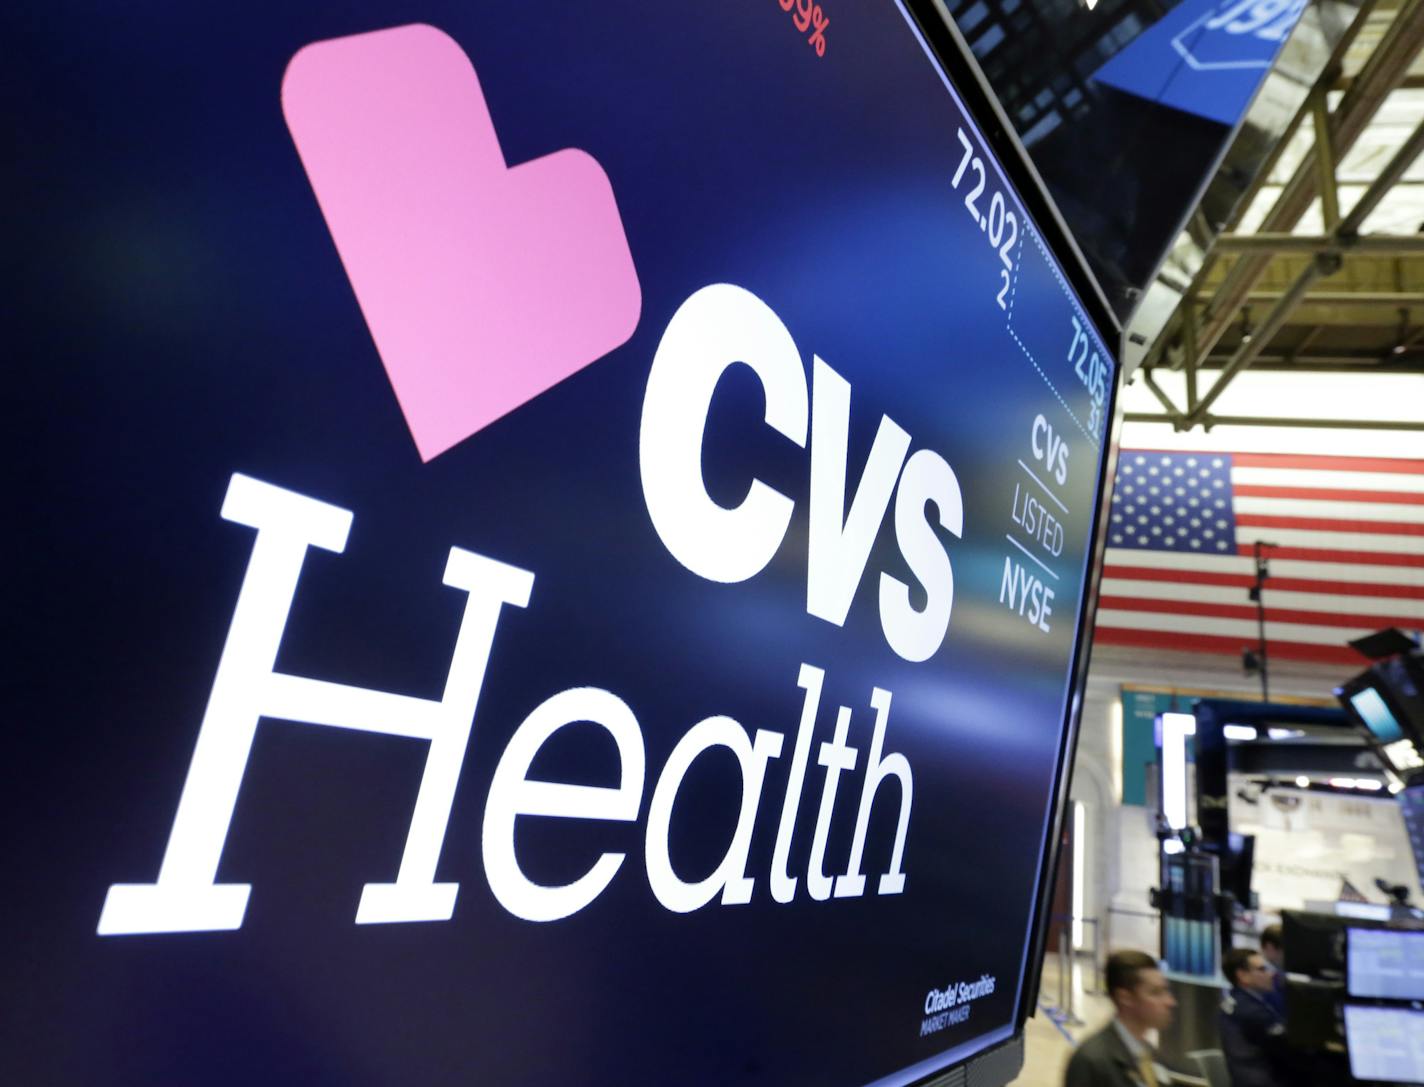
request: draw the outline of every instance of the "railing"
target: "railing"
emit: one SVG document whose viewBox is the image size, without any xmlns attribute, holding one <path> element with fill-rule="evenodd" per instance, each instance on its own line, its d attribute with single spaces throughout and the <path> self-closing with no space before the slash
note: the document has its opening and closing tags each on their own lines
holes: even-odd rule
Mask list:
<svg viewBox="0 0 1424 1087">
<path fill-rule="evenodd" d="M 1063 1024 L 1078 1026 L 1084 1022 L 1078 1014 L 1076 989 L 1073 983 L 1073 974 L 1079 952 L 1088 955 L 1092 968 L 1092 986 L 1084 986 L 1085 991 L 1098 993 L 1102 988 L 1100 923 L 1097 918 L 1079 917 L 1068 914 L 1054 914 L 1049 923 L 1058 926 L 1057 967 L 1058 977 L 1056 1005 L 1045 1006 L 1046 1013 L 1060 1028 Z M 1091 930 L 1091 943 L 1086 942 L 1084 947 L 1075 949 L 1073 942 L 1075 926 L 1080 926 L 1083 937 Z"/>
</svg>

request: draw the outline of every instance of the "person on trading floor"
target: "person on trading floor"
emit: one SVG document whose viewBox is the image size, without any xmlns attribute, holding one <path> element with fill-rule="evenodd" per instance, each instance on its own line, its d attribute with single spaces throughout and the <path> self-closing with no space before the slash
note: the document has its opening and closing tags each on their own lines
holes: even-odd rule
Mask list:
<svg viewBox="0 0 1424 1087">
<path fill-rule="evenodd" d="M 1284 1016 L 1274 1003 L 1273 971 L 1260 952 L 1234 947 L 1223 956 L 1222 973 L 1233 986 L 1222 1004 L 1219 1026 L 1223 1052 L 1233 1087 L 1288 1087 L 1299 1082 L 1286 1041 L 1286 1026 Z"/>
<path fill-rule="evenodd" d="M 1171 1021 L 1177 1001 L 1156 960 L 1144 952 L 1123 950 L 1108 956 L 1104 981 L 1117 1014 L 1105 1028 L 1085 1040 L 1074 1053 L 1067 1067 L 1065 1087 L 1167 1087 L 1174 1082 L 1170 1070 L 1160 1062 L 1148 1040 L 1149 1031 L 1164 1029 Z"/>
<path fill-rule="evenodd" d="M 1261 954 L 1272 969 L 1272 990 L 1266 999 L 1284 1019 L 1285 1012 L 1285 984 L 1284 953 L 1282 927 L 1280 924 L 1272 924 L 1263 929 L 1259 937 Z"/>
</svg>

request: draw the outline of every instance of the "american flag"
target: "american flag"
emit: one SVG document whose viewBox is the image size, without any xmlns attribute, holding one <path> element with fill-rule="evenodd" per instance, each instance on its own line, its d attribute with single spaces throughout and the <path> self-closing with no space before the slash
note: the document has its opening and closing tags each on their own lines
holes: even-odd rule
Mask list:
<svg viewBox="0 0 1424 1087">
<path fill-rule="evenodd" d="M 1345 642 L 1391 625 L 1410 631 L 1424 628 L 1424 460 L 1299 455 L 1122 450 L 1114 485 L 1104 572 L 1095 638 L 1100 643 L 1237 655 L 1257 643 L 1257 609 L 1247 594 L 1254 583 L 1253 544 L 1265 541 L 1270 573 L 1264 593 L 1268 653 L 1277 658 L 1346 664 L 1361 662 Z"/>
</svg>

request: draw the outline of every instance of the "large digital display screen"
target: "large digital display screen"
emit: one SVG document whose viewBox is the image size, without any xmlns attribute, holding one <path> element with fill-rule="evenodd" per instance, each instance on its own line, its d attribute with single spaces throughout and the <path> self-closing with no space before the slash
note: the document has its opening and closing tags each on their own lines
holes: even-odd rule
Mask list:
<svg viewBox="0 0 1424 1087">
<path fill-rule="evenodd" d="M 777 0 L 686 8 L 433 1 L 238 8 L 18 6 L 0 16 L 15 67 L 10 256 L 23 287 L 9 305 L 12 636 L 6 666 L 6 995 L 0 1079 L 17 1083 L 905 1085 L 1009 1039 L 1021 1025 L 1080 660 L 1117 365 L 1052 232 L 975 116 L 911 14 L 891 3 Z"/>
<path fill-rule="evenodd" d="M 1361 1081 L 1417 1084 L 1424 1081 L 1424 1011 L 1397 1007 L 1346 1005 L 1344 1009 L 1346 1040 L 1352 1077 Z"/>
<path fill-rule="evenodd" d="M 1424 1000 L 1424 931 L 1352 928 L 1347 931 L 1347 986 L 1349 994 L 1354 997 L 1403 1000 Z"/>
</svg>

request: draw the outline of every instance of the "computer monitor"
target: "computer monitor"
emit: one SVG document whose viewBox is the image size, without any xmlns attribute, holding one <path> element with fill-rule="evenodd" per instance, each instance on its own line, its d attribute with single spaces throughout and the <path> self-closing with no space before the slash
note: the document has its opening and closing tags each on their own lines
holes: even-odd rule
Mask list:
<svg viewBox="0 0 1424 1087">
<path fill-rule="evenodd" d="M 1366 670 L 1334 690 L 1336 697 L 1348 716 L 1371 742 L 1388 766 L 1403 777 L 1424 766 L 1424 757 L 1420 753 L 1424 740 L 1424 658 L 1416 651 L 1375 662 Z"/>
<path fill-rule="evenodd" d="M 1350 705 L 1370 733 L 1382 744 L 1394 743 L 1404 737 L 1403 727 L 1376 687 L 1366 687 L 1349 696 Z"/>
<path fill-rule="evenodd" d="M 1290 973 L 1320 978 L 1339 979 L 1344 973 L 1344 942 L 1347 923 L 1367 927 L 1368 922 L 1356 921 L 1349 922 L 1338 916 L 1300 911 L 1287 910 L 1282 912 L 1282 933 L 1285 970 Z"/>
<path fill-rule="evenodd" d="M 1391 1083 L 1424 1083 L 1424 1011 L 1407 1008 L 1384 1006 L 1346 1005 L 1344 1012 L 1346 1040 L 1352 1076 L 1358 1080 Z"/>
<path fill-rule="evenodd" d="M 1424 885 L 1424 779 L 1417 783 L 1409 785 L 1399 793 L 1397 797 L 1420 882 Z"/>
<path fill-rule="evenodd" d="M 1285 992 L 1286 1026 L 1286 1041 L 1292 1048 L 1309 1051 L 1321 1050 L 1327 1043 L 1343 1040 L 1339 1012 L 1344 995 L 1343 987 L 1337 983 L 1287 977 Z"/>
<path fill-rule="evenodd" d="M 1400 1000 L 1424 1000 L 1424 931 L 1351 927 L 1347 932 L 1346 977 L 1350 997 Z"/>
</svg>

